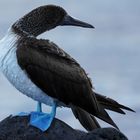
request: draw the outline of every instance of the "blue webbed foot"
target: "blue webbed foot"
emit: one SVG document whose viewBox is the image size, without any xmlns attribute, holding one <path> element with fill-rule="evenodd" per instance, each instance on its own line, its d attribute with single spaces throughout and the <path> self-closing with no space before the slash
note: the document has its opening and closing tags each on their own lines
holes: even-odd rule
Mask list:
<svg viewBox="0 0 140 140">
<path fill-rule="evenodd" d="M 51 114 L 45 113 L 44 114 L 41 110 L 41 103 L 39 103 L 37 108 L 37 112 L 31 112 L 30 121 L 30 125 L 31 125 L 38 128 L 43 131 L 46 131 L 50 126 L 55 116 L 56 112 L 56 103 L 54 103 L 53 107 L 52 105 L 52 109 L 50 113 Z"/>
<path fill-rule="evenodd" d="M 42 103 L 38 102 L 37 107 L 37 111 L 29 113 L 23 112 L 21 112 L 18 114 L 12 116 L 29 116 L 30 114 L 30 125 L 31 125 L 38 128 L 39 129 L 43 131 L 46 131 L 50 126 L 55 116 L 56 112 L 56 105 L 55 101 L 52 107 L 52 109 L 50 113 L 43 113 L 42 110 L 41 104 Z"/>
<path fill-rule="evenodd" d="M 53 120 L 54 116 L 53 116 L 50 114 L 39 112 L 31 112 L 30 121 L 30 125 L 31 125 L 38 128 L 43 131 L 46 131 L 50 126 Z"/>
</svg>

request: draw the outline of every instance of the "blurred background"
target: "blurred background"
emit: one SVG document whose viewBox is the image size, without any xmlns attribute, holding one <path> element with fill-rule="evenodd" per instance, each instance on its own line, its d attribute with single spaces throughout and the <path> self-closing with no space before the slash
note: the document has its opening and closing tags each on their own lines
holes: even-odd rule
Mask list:
<svg viewBox="0 0 140 140">
<path fill-rule="evenodd" d="M 139 121 L 140 113 L 140 65 L 139 63 L 140 59 L 140 2 L 139 0 L 132 1 L 132 0 L 95 0 L 91 1 L 71 0 L 64 1 L 54 0 L 37 0 L 39 1 L 31 0 L 0 0 L 0 38 L 2 38 L 11 24 L 12 24 L 18 19 L 33 9 L 41 5 L 52 4 L 60 5 L 66 9 L 70 15 L 79 19 L 90 23 L 95 26 L 95 29 L 86 29 L 77 27 L 59 27 L 49 32 L 45 33 L 38 37 L 49 39 L 62 48 L 77 60 L 86 71 L 92 79 L 95 88 L 97 92 L 110 97 L 125 105 L 129 106 L 137 112 L 135 113 L 127 112 L 127 115 L 122 115 L 115 113 L 109 112 L 112 117 L 122 132 L 131 140 L 139 139 L 140 135 L 140 119 Z M 11 114 L 15 114 L 21 111 L 27 112 L 35 109 L 36 106 L 36 102 L 20 93 L 8 82 L 4 76 L 0 72 L 0 112 L 1 110 L 0 119 L 1 120 Z M 70 110 L 65 108 L 62 108 L 57 110 L 57 117 L 68 123 L 74 128 L 85 130 L 73 116 Z M 104 128 L 110 126 L 102 122 L 101 123 Z M 44 110 L 50 109 L 44 106 Z"/>
</svg>

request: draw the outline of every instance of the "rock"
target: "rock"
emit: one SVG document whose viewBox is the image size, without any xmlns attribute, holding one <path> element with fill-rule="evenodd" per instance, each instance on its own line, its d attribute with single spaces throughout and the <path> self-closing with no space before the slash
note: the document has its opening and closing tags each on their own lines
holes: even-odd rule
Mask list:
<svg viewBox="0 0 140 140">
<path fill-rule="evenodd" d="M 113 128 L 103 128 L 94 130 L 88 133 L 82 131 L 76 130 L 72 128 L 65 123 L 55 118 L 50 128 L 45 132 L 44 133 L 38 129 L 34 127 L 29 125 L 29 117 L 14 117 L 10 116 L 0 122 L 0 140 L 128 140 L 122 133 L 117 130 Z"/>
</svg>

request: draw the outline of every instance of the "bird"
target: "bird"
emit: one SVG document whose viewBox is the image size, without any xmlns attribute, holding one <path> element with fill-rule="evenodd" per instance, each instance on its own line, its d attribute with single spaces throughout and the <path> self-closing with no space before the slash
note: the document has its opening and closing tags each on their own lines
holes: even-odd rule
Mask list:
<svg viewBox="0 0 140 140">
<path fill-rule="evenodd" d="M 96 118 L 96 117 L 102 120 L 119 129 L 115 123 L 108 114 L 106 110 L 109 110 L 124 114 L 126 113 L 122 110 L 134 111 L 128 107 L 123 105 L 112 99 L 102 95 L 96 92 L 92 85 L 92 81 L 88 76 L 85 71 L 77 61 L 62 49 L 50 40 L 44 39 L 38 39 L 37 36 L 41 34 L 57 27 L 58 26 L 77 26 L 85 28 L 89 28 L 94 29 L 94 26 L 86 22 L 81 21 L 69 15 L 64 8 L 56 5 L 44 5 L 34 9 L 30 12 L 22 17 L 13 24 L 8 30 L 4 37 L 0 41 L 0 69 L 5 76 L 15 88 L 25 95 L 31 98 L 37 102 L 37 111 L 32 111 L 30 114 L 30 125 L 34 126 L 38 128 L 43 131 L 46 131 L 50 126 L 56 114 L 57 107 L 66 107 L 70 108 L 75 116 L 80 122 L 86 130 L 91 131 L 94 129 L 101 127 Z M 42 112 L 42 103 L 51 107 L 51 113 L 46 113 Z M 22 113 L 18 115 L 24 116 L 27 113 Z"/>
</svg>

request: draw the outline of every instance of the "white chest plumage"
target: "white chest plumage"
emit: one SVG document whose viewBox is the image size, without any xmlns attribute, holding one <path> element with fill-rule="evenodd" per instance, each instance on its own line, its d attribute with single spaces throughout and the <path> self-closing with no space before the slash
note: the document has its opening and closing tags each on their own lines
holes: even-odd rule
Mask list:
<svg viewBox="0 0 140 140">
<path fill-rule="evenodd" d="M 37 101 L 41 102 L 48 105 L 52 105 L 53 101 L 53 98 L 50 97 L 40 89 L 30 80 L 26 74 L 20 67 L 17 62 L 16 49 L 16 42 L 18 38 L 18 36 L 17 36 L 9 30 L 6 36 L 1 40 L 0 41 L 0 68 L 3 73 L 7 78 L 15 87 L 17 89 L 24 94 L 32 98 Z"/>
</svg>

